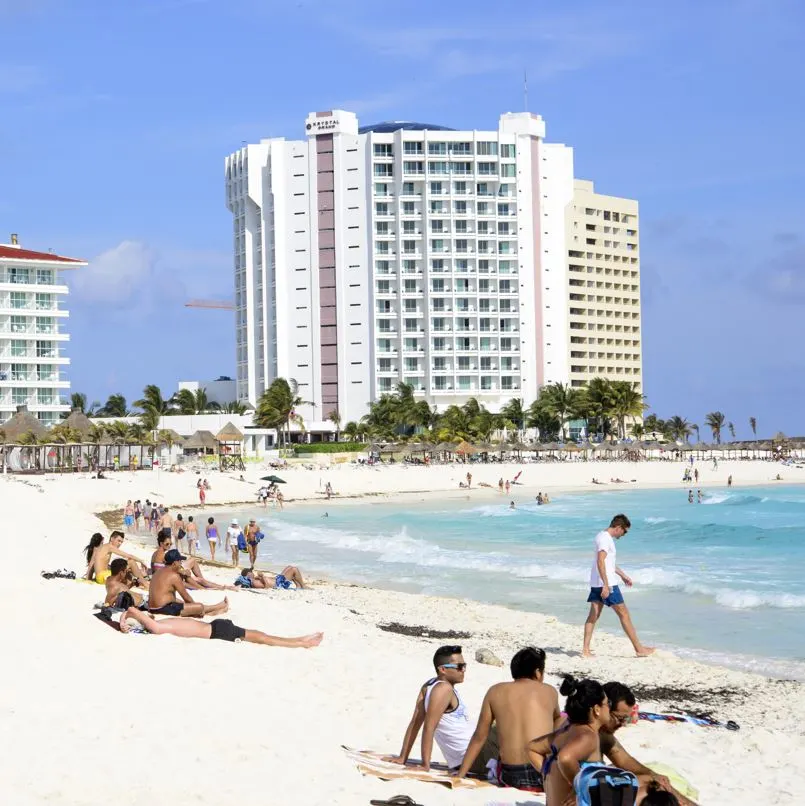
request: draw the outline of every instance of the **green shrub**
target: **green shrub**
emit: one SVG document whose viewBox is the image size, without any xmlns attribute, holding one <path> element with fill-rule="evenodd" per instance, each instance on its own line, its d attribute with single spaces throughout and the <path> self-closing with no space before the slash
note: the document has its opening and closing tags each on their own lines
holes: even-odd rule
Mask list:
<svg viewBox="0 0 805 806">
<path fill-rule="evenodd" d="M 362 451 L 366 451 L 369 447 L 367 443 L 346 442 L 323 442 L 321 443 L 299 444 L 294 445 L 297 454 L 324 453 L 358 452 Z"/>
</svg>

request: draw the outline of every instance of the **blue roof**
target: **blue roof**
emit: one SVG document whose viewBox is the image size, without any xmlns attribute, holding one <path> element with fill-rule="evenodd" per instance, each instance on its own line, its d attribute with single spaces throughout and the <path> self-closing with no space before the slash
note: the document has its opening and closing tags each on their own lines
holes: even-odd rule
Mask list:
<svg viewBox="0 0 805 806">
<path fill-rule="evenodd" d="M 370 132 L 381 133 L 392 133 L 399 130 L 420 131 L 426 130 L 443 131 L 456 131 L 453 128 L 439 125 L 407 121 L 387 121 L 365 126 L 359 128 L 359 134 L 365 134 Z"/>
</svg>

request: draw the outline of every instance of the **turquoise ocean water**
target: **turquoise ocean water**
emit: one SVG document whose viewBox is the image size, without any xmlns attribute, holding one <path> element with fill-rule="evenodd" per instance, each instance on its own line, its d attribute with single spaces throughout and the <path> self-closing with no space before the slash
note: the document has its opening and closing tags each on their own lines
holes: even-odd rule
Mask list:
<svg viewBox="0 0 805 806">
<path fill-rule="evenodd" d="M 548 507 L 522 500 L 525 493 L 511 491 L 518 504 L 515 510 L 508 509 L 508 498 L 489 503 L 458 502 L 348 505 L 292 508 L 280 513 L 259 508 L 218 514 L 218 522 L 225 526 L 227 515 L 258 517 L 267 535 L 260 552 L 265 564 L 293 563 L 315 575 L 397 589 L 471 599 L 551 614 L 566 622 L 581 625 L 587 613 L 586 596 L 595 535 L 615 513 L 624 512 L 632 519 L 632 531 L 618 543 L 618 564 L 634 578 L 634 589 L 623 588 L 642 640 L 694 658 L 762 672 L 775 677 L 805 679 L 805 487 L 777 487 L 706 491 L 703 504 L 687 504 L 687 490 L 635 491 L 624 490 L 555 496 Z M 619 629 L 615 614 L 605 613 L 600 626 L 612 632 Z"/>
</svg>

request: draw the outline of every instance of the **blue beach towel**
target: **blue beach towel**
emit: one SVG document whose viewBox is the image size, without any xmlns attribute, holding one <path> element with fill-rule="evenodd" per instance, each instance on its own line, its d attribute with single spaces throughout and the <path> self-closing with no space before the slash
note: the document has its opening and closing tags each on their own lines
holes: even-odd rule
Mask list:
<svg viewBox="0 0 805 806">
<path fill-rule="evenodd" d="M 632 773 L 599 762 L 588 762 L 583 764 L 582 768 L 574 780 L 574 787 L 577 799 L 577 806 L 634 806 L 637 797 L 638 783 L 636 776 Z"/>
</svg>

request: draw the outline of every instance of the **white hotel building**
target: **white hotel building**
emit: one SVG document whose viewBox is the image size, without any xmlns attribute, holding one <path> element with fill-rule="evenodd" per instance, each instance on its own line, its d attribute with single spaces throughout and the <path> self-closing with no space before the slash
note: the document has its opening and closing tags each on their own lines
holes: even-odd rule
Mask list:
<svg viewBox="0 0 805 806">
<path fill-rule="evenodd" d="M 10 418 L 23 405 L 47 427 L 57 423 L 70 406 L 61 396 L 68 394 L 70 385 L 65 372 L 70 359 L 63 354 L 63 346 L 69 339 L 64 323 L 69 314 L 62 301 L 68 292 L 68 286 L 62 282 L 60 271 L 85 266 L 86 262 L 46 252 L 38 252 L 22 249 L 13 234 L 9 245 L 0 245 L 0 424 Z"/>
<path fill-rule="evenodd" d="M 239 150 L 225 160 L 227 205 L 233 214 L 238 397 L 253 403 L 276 376 L 296 379 L 301 397 L 312 404 L 301 411 L 307 423 L 319 423 L 336 407 L 344 422 L 362 417 L 371 402 L 403 380 L 438 409 L 475 397 L 493 411 L 515 396 L 530 404 L 545 383 L 581 383 L 596 375 L 641 382 L 639 276 L 636 202 L 594 194 L 591 183 L 574 181 L 572 148 L 545 142 L 545 121 L 529 113 L 503 114 L 495 131 L 461 131 L 415 123 L 387 123 L 360 128 L 355 114 L 337 109 L 308 116 L 305 140 L 267 139 Z"/>
</svg>

